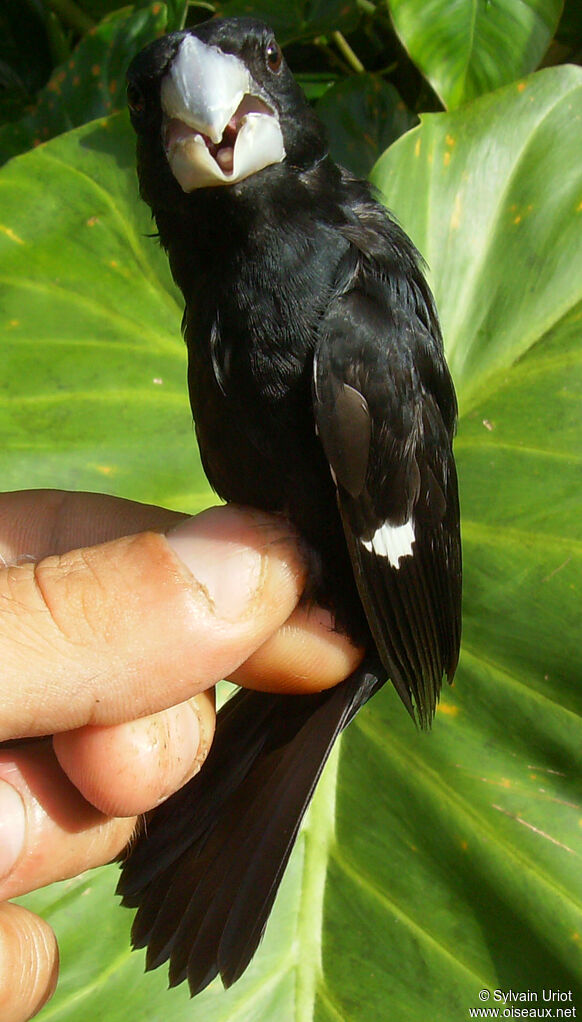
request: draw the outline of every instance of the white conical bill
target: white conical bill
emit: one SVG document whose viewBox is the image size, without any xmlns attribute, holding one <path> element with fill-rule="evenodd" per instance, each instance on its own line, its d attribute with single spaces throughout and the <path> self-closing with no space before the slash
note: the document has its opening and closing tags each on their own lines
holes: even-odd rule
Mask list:
<svg viewBox="0 0 582 1022">
<path fill-rule="evenodd" d="M 268 165 L 282 161 L 286 155 L 278 119 L 261 96 L 261 92 L 243 61 L 191 35 L 186 35 L 161 86 L 161 98 L 165 119 L 164 127 L 167 156 L 173 174 L 184 191 L 189 192 L 202 187 L 231 184 L 250 176 Z M 231 122 L 235 123 L 236 137 L 233 148 L 226 143 L 220 146 L 226 128 Z M 209 150 L 206 138 L 219 148 L 213 156 Z"/>
<path fill-rule="evenodd" d="M 244 63 L 232 54 L 224 53 L 216 47 L 205 44 L 195 36 L 186 35 L 161 86 L 161 101 L 164 112 L 168 118 L 177 118 L 209 137 L 216 145 L 221 139 L 225 128 L 246 93 L 251 91 L 252 79 Z"/>
</svg>

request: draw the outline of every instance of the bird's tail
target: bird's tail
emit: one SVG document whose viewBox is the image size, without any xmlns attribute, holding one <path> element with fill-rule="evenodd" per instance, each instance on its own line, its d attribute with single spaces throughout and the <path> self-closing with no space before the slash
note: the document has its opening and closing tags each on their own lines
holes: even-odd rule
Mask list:
<svg viewBox="0 0 582 1022">
<path fill-rule="evenodd" d="M 242 976 L 259 943 L 304 813 L 336 737 L 384 680 L 378 663 L 369 658 L 338 687 L 309 696 L 284 696 L 241 690 L 219 711 L 214 742 L 200 774 L 151 814 L 124 863 L 118 889 L 125 905 L 138 908 L 132 931 L 134 947 L 147 946 L 147 968 L 155 968 L 170 959 L 170 985 L 175 985 L 187 978 L 193 995 L 202 990 L 219 972 L 226 987 Z"/>
</svg>

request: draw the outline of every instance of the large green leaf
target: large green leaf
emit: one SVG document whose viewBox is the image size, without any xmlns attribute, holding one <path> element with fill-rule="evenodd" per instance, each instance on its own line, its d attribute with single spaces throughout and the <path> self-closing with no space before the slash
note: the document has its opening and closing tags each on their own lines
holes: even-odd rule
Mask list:
<svg viewBox="0 0 582 1022">
<path fill-rule="evenodd" d="M 519 76 L 534 71 L 548 47 L 559 20 L 564 0 L 498 0 L 494 3 L 466 0 L 389 0 L 390 10 L 396 30 L 412 58 L 426 76 L 446 107 L 451 109 L 490 90 L 509 83 Z"/>
<path fill-rule="evenodd" d="M 572 271 L 582 229 L 580 179 L 577 161 L 567 162 L 567 153 L 579 149 L 582 133 L 578 95 L 579 70 L 574 67 L 543 71 L 482 99 L 472 107 L 447 116 L 425 115 L 421 131 L 412 131 L 377 163 L 374 179 L 404 225 L 408 226 L 431 270 L 450 363 L 464 411 L 482 396 L 485 384 L 526 352 L 578 303 L 580 296 L 580 274 Z"/>
<path fill-rule="evenodd" d="M 105 488 L 139 499 L 164 500 L 178 507 L 195 507 L 208 498 L 208 489 L 194 451 L 194 441 L 184 384 L 185 354 L 179 331 L 181 306 L 161 251 L 151 236 L 154 224 L 138 198 L 134 167 L 134 147 L 124 114 L 69 135 L 5 166 L 0 181 L 0 280 L 3 324 L 0 429 L 3 438 L 2 477 L 4 488 L 59 485 L 76 488 Z"/>
<path fill-rule="evenodd" d="M 225 994 L 216 983 L 191 1005 L 183 988 L 166 993 L 163 972 L 141 978 L 142 955 L 127 952 L 128 915 L 112 899 L 115 867 L 33 895 L 26 902 L 53 920 L 63 948 L 62 981 L 45 1019 L 226 1020 L 451 1022 L 480 1007 L 479 989 L 524 991 L 571 990 L 582 1007 L 581 731 L 580 568 L 581 357 L 582 166 L 579 158 L 582 111 L 582 71 L 548 70 L 452 114 L 433 115 L 394 145 L 376 167 L 375 182 L 429 261 L 462 408 L 457 450 L 461 483 L 466 574 L 463 653 L 455 687 L 446 693 L 431 735 L 416 733 L 391 688 L 386 687 L 351 725 L 323 778 L 260 950 L 243 980 Z M 0 430 L 6 439 L 1 461 L 5 486 L 79 485 L 195 509 L 203 499 L 185 393 L 179 304 L 135 193 L 130 138 L 124 117 L 76 131 L 9 164 L 0 174 L 0 280 L 5 333 L 0 398 Z"/>
</svg>

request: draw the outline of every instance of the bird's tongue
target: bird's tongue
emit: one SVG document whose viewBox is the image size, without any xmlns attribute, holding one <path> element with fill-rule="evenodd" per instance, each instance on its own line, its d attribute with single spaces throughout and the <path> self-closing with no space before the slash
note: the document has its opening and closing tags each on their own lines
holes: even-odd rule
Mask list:
<svg viewBox="0 0 582 1022">
<path fill-rule="evenodd" d="M 238 132 L 239 122 L 233 117 L 224 130 L 223 137 L 218 145 L 213 144 L 210 139 L 204 136 L 207 146 L 211 154 L 222 169 L 224 173 L 232 173 L 234 164 L 234 148 Z"/>
</svg>

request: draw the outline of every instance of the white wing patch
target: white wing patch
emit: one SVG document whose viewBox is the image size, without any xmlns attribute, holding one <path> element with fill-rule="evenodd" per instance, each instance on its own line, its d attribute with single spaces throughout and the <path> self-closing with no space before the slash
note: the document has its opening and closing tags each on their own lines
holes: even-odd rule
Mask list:
<svg viewBox="0 0 582 1022">
<path fill-rule="evenodd" d="M 386 521 L 377 529 L 373 537 L 369 540 L 361 540 L 362 545 L 370 552 L 388 559 L 392 567 L 399 568 L 401 558 L 413 555 L 413 546 L 415 539 L 414 524 L 411 517 L 407 522 L 400 526 L 392 526 Z"/>
</svg>

